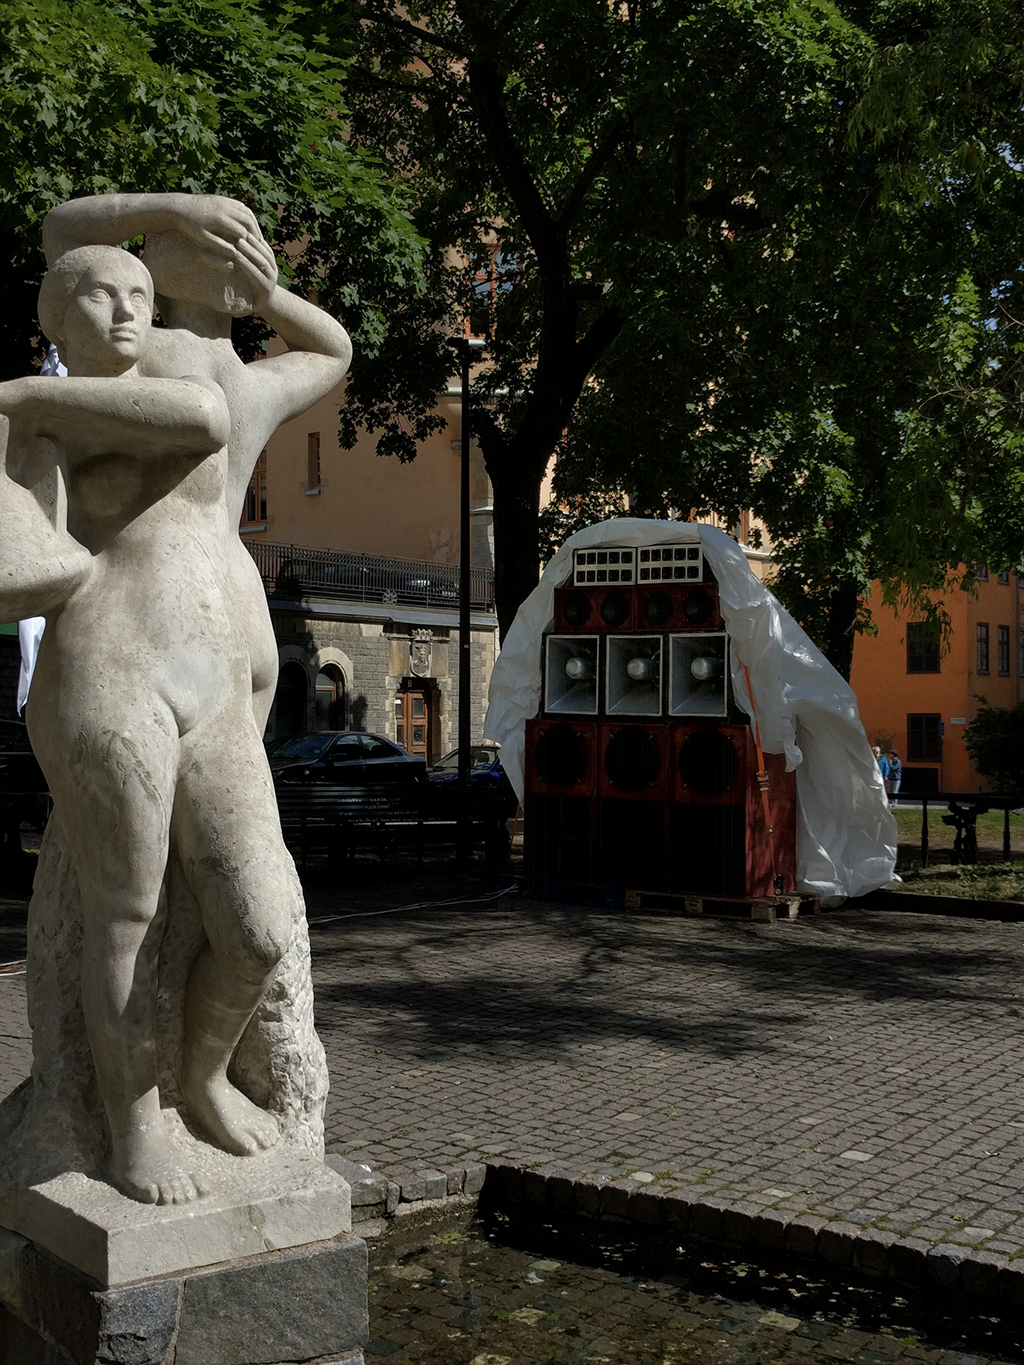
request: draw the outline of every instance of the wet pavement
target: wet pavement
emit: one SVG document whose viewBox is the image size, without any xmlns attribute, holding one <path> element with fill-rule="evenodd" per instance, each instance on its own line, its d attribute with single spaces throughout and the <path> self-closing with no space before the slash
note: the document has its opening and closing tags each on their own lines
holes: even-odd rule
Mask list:
<svg viewBox="0 0 1024 1365">
<path fill-rule="evenodd" d="M 611 1244 L 588 1264 L 566 1258 L 566 1247 L 538 1234 L 515 1247 L 503 1244 L 503 1229 L 490 1237 L 481 1225 L 386 1242 L 371 1249 L 371 1338 L 364 1357 L 382 1365 L 637 1365 L 739 1365 L 822 1365 L 832 1361 L 859 1365 L 987 1365 L 991 1361 L 1019 1362 L 1023 1357 L 1019 1313 L 1003 1318 L 949 1312 L 940 1300 L 913 1301 L 881 1289 L 840 1288 L 782 1269 L 773 1272 L 733 1260 L 711 1262 L 692 1255 L 645 1268 L 632 1249 Z"/>
</svg>

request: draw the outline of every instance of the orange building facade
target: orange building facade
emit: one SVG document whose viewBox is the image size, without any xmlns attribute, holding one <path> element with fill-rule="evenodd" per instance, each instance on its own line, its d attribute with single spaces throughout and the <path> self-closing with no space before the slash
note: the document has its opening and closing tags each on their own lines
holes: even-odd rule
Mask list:
<svg viewBox="0 0 1024 1365">
<path fill-rule="evenodd" d="M 965 743 L 965 729 L 983 704 L 1008 708 L 1021 700 L 1024 657 L 1024 618 L 1021 599 L 1022 583 L 1013 573 L 997 574 L 981 569 L 975 589 L 951 594 L 944 601 L 951 628 L 946 646 L 924 622 L 907 621 L 885 606 L 872 604 L 872 614 L 879 633 L 857 637 L 851 679 L 869 741 L 887 751 L 895 748 L 903 764 L 903 794 L 934 791 L 965 792 L 991 789 L 992 782 L 974 772 Z"/>
</svg>

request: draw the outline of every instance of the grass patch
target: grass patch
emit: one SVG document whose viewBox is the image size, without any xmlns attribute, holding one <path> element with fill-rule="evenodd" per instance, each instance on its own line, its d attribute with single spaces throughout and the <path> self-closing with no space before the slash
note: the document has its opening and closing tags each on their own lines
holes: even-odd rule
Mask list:
<svg viewBox="0 0 1024 1365">
<path fill-rule="evenodd" d="M 972 865 L 921 870 L 917 869 L 900 873 L 906 890 L 919 894 L 949 896 L 975 900 L 1024 901 L 1024 865 L 1016 863 L 980 863 Z"/>
</svg>

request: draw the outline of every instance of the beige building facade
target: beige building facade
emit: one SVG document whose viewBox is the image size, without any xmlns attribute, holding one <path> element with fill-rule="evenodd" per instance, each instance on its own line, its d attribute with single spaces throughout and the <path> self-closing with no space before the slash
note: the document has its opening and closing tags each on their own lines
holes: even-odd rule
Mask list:
<svg viewBox="0 0 1024 1365">
<path fill-rule="evenodd" d="M 270 441 L 254 473 L 239 530 L 263 576 L 279 651 L 280 678 L 267 737 L 318 729 L 362 729 L 386 736 L 431 763 L 456 745 L 458 697 L 458 583 L 461 401 L 455 382 L 438 404 L 448 428 L 424 442 L 411 464 L 376 455 L 373 438 L 363 435 L 353 450 L 341 450 L 337 435 L 344 385 L 300 417 L 282 426 Z M 472 741 L 481 739 L 488 683 L 499 644 L 494 610 L 490 488 L 478 450 L 471 446 L 471 629 Z"/>
</svg>

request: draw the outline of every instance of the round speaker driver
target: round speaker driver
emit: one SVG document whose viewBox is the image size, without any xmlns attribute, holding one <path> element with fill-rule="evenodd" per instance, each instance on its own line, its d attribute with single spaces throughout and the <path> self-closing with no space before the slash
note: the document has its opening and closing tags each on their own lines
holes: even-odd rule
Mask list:
<svg viewBox="0 0 1024 1365">
<path fill-rule="evenodd" d="M 571 786 L 578 782 L 585 774 L 587 759 L 586 743 L 581 733 L 572 726 L 567 725 L 554 727 L 543 732 L 536 742 L 534 756 L 537 772 L 542 780 L 553 786 Z"/>
<path fill-rule="evenodd" d="M 583 592 L 573 592 L 566 597 L 563 606 L 563 613 L 567 624 L 571 627 L 579 627 L 585 625 L 590 618 L 592 609 L 590 598 Z"/>
<path fill-rule="evenodd" d="M 714 602 L 710 594 L 702 588 L 696 588 L 686 596 L 684 607 L 684 613 L 688 622 L 692 625 L 700 625 L 707 621 L 711 616 L 714 610 Z"/>
<path fill-rule="evenodd" d="M 618 732 L 610 740 L 606 748 L 604 759 L 606 772 L 612 785 L 628 791 L 638 791 L 651 787 L 660 775 L 661 761 L 657 740 L 650 732 L 637 728 L 629 728 Z"/>
<path fill-rule="evenodd" d="M 608 626 L 616 627 L 623 625 L 629 617 L 630 607 L 628 598 L 622 592 L 614 591 L 607 594 L 601 602 L 600 613 L 603 620 Z"/>
<path fill-rule="evenodd" d="M 644 601 L 644 614 L 647 621 L 653 625 L 659 626 L 667 624 L 673 615 L 674 607 L 673 599 L 670 593 L 664 590 L 658 590 L 651 593 Z"/>
<path fill-rule="evenodd" d="M 679 772 L 686 785 L 694 792 L 704 795 L 716 795 L 726 792 L 734 785 L 739 769 L 739 756 L 731 736 L 719 730 L 709 729 L 693 732 L 681 745 L 678 756 Z"/>
</svg>

